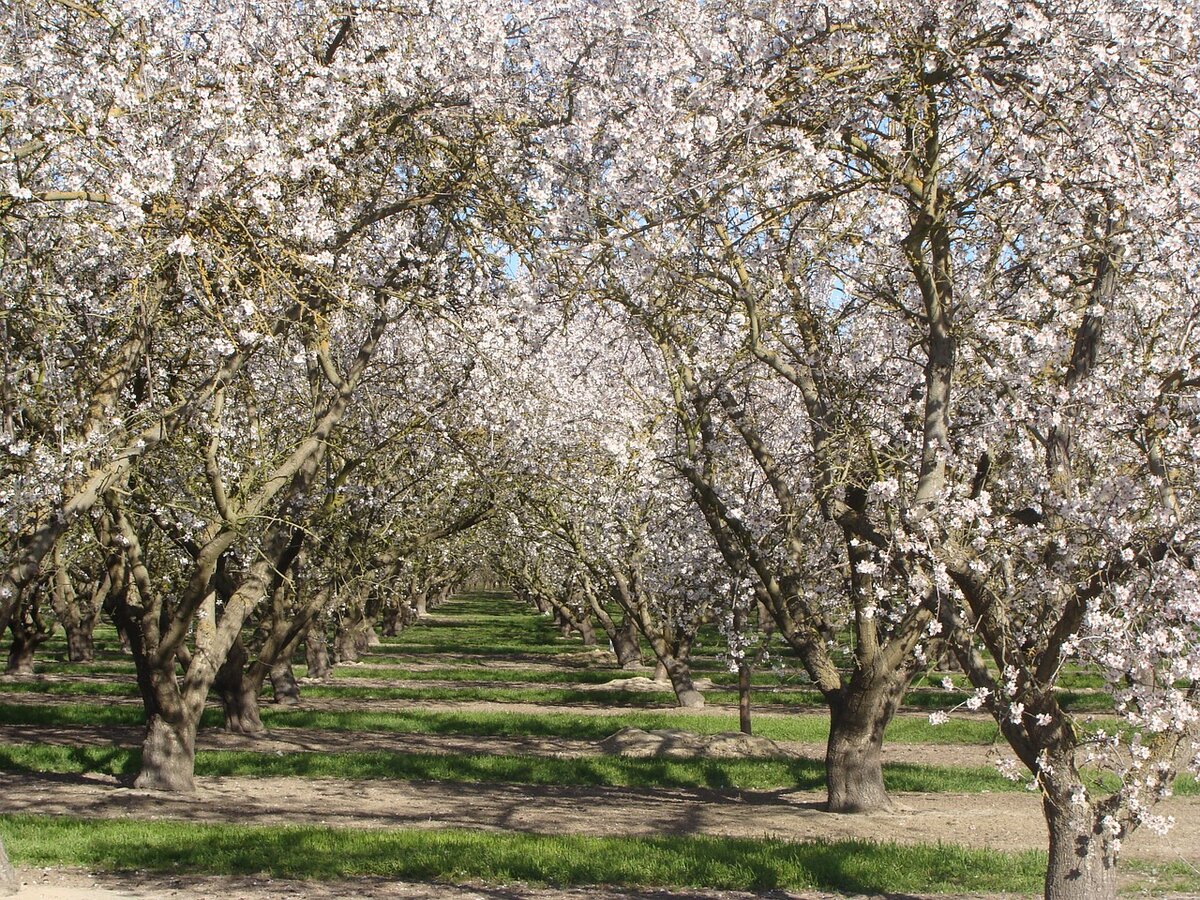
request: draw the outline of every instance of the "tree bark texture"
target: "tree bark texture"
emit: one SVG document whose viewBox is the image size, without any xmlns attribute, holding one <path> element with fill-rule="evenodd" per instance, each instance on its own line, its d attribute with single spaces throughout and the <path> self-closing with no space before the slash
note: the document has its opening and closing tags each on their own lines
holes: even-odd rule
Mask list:
<svg viewBox="0 0 1200 900">
<path fill-rule="evenodd" d="M 232 733 L 250 735 L 261 733 L 264 729 L 261 719 L 259 704 L 259 694 L 261 687 L 261 679 L 248 678 L 246 670 L 248 659 L 247 649 L 239 638 L 232 645 L 224 662 L 219 669 L 212 686 L 222 703 L 225 719 L 225 731 Z"/>
<path fill-rule="evenodd" d="M 30 676 L 34 674 L 34 652 L 37 645 L 14 627 L 14 635 L 7 659 L 5 674 L 15 676 Z"/>
<path fill-rule="evenodd" d="M 1045 900 L 1116 900 L 1116 855 L 1112 841 L 1113 836 L 1104 830 L 1094 807 L 1087 803 L 1073 803 L 1069 791 L 1047 789 L 1043 799 L 1044 812 L 1049 829 L 1049 857 L 1044 890 Z"/>
<path fill-rule="evenodd" d="M 283 661 L 272 667 L 270 671 L 270 679 L 275 703 L 284 706 L 294 706 L 300 703 L 300 690 L 291 665 L 290 661 Z"/>
<path fill-rule="evenodd" d="M 641 651 L 639 643 L 637 630 L 633 623 L 626 621 L 614 632 L 612 642 L 618 665 L 625 670 L 639 669 L 641 665 Z"/>
<path fill-rule="evenodd" d="M 134 788 L 179 792 L 189 792 L 194 790 L 194 774 L 196 731 L 196 720 L 188 716 L 176 715 L 168 716 L 160 711 L 149 714 L 146 734 L 142 747 L 141 769 L 134 783 Z"/>
<path fill-rule="evenodd" d="M 331 676 L 332 672 L 327 639 L 323 629 L 315 626 L 308 630 L 305 641 L 305 653 L 307 672 L 307 678 L 311 680 L 326 680 Z"/>
<path fill-rule="evenodd" d="M 663 661 L 669 678 L 677 698 L 678 705 L 683 708 L 702 708 L 705 704 L 705 700 L 702 694 L 695 688 L 687 661 L 671 657 Z"/>
<path fill-rule="evenodd" d="M 893 677 L 883 679 L 871 686 L 854 685 L 829 699 L 830 713 L 830 732 L 827 746 L 826 767 L 828 797 L 827 808 L 830 812 L 847 813 L 870 812 L 889 809 L 891 805 L 882 777 L 882 747 L 884 734 L 897 709 L 907 681 L 903 675 L 893 673 Z"/>
</svg>

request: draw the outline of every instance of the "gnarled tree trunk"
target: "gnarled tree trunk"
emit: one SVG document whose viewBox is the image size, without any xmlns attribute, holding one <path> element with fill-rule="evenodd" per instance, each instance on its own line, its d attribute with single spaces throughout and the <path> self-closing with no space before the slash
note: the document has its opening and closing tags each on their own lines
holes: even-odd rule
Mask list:
<svg viewBox="0 0 1200 900">
<path fill-rule="evenodd" d="M 325 680 L 332 676 L 332 670 L 327 639 L 323 628 L 315 624 L 308 631 L 305 637 L 305 656 L 307 671 L 306 677 L 311 680 Z"/>
<path fill-rule="evenodd" d="M 827 696 L 830 710 L 830 728 L 826 757 L 826 771 L 828 795 L 827 808 L 830 812 L 848 813 L 869 812 L 888 809 L 891 805 L 882 777 L 882 747 L 885 730 L 895 714 L 908 682 L 906 674 L 889 672 L 870 683 L 860 683 L 857 678 L 835 695 Z"/>
<path fill-rule="evenodd" d="M 56 616 L 66 635 L 69 662 L 91 662 L 94 658 L 93 634 L 101 605 L 108 592 L 109 586 L 108 577 L 87 587 L 87 600 L 82 600 L 74 588 L 60 546 L 56 546 L 53 555 L 54 567 L 54 584 L 51 597 Z"/>
<path fill-rule="evenodd" d="M 300 690 L 289 659 L 275 665 L 271 668 L 269 677 L 271 682 L 274 702 L 279 705 L 288 706 L 298 705 L 300 701 Z"/>
<path fill-rule="evenodd" d="M 639 643 L 637 629 L 633 623 L 626 619 L 610 636 L 618 664 L 623 670 L 630 670 L 640 668 L 641 664 L 641 649 Z"/>
<path fill-rule="evenodd" d="M 30 676 L 34 674 L 34 654 L 37 644 L 21 631 L 13 627 L 14 634 L 7 659 L 5 674 L 13 676 Z M 14 619 L 13 625 L 17 624 Z"/>
<path fill-rule="evenodd" d="M 218 670 L 213 686 L 222 704 L 225 718 L 225 731 L 232 733 L 250 735 L 261 733 L 264 729 L 261 719 L 259 697 L 263 679 L 249 676 L 246 670 L 249 653 L 239 637 L 231 647 L 224 662 Z"/>
<path fill-rule="evenodd" d="M 158 710 L 149 714 L 142 750 L 141 768 L 133 786 L 142 789 L 170 791 L 192 791 L 194 787 L 194 768 L 198 717 L 183 715 L 181 711 Z"/>
<path fill-rule="evenodd" d="M 54 626 L 52 620 L 48 622 L 42 618 L 41 607 L 43 588 L 42 582 L 37 582 L 30 588 L 29 595 L 19 601 L 16 613 L 10 621 L 12 640 L 8 656 L 5 674 L 19 676 L 29 676 L 34 674 L 34 656 L 37 648 L 43 644 L 53 634 Z"/>
</svg>

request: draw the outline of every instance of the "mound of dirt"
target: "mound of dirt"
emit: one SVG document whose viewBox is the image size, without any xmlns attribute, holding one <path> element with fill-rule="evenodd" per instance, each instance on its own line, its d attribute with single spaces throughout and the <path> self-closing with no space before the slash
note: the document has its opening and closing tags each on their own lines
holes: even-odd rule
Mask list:
<svg viewBox="0 0 1200 900">
<path fill-rule="evenodd" d="M 626 727 L 598 743 L 598 747 L 605 753 L 635 757 L 708 758 L 790 758 L 795 755 L 769 739 L 732 732 L 724 732 L 713 735 L 700 735 L 676 729 L 644 730 L 631 727 Z"/>
<path fill-rule="evenodd" d="M 651 678 L 643 676 L 634 676 L 614 679 L 603 683 L 577 685 L 575 689 L 582 690 L 600 691 L 623 690 L 633 692 L 672 692 L 673 689 L 669 681 L 656 681 Z M 709 678 L 698 678 L 694 680 L 694 688 L 699 691 L 713 690 L 713 684 Z"/>
</svg>

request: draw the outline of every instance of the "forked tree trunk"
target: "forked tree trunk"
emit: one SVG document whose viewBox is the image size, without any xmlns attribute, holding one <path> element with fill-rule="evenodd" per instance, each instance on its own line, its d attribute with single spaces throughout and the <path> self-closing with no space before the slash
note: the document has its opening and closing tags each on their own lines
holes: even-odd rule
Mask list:
<svg viewBox="0 0 1200 900">
<path fill-rule="evenodd" d="M 360 607 L 347 618 L 338 620 L 335 631 L 333 651 L 333 662 L 337 664 L 357 661 L 365 649 L 369 646 L 370 636 L 374 634 L 371 620 L 365 616 Z"/>
<path fill-rule="evenodd" d="M 828 697 L 830 712 L 830 729 L 826 757 L 826 771 L 828 795 L 827 808 L 830 812 L 847 813 L 871 812 L 888 809 L 891 805 L 882 777 L 882 747 L 885 730 L 894 716 L 907 683 L 905 676 L 901 674 L 883 678 L 873 685 L 851 684 L 838 695 Z"/>
<path fill-rule="evenodd" d="M 1043 799 L 1043 808 L 1049 831 L 1049 857 L 1044 890 L 1045 900 L 1116 900 L 1116 873 L 1117 855 L 1113 843 L 1114 835 L 1104 829 L 1101 823 L 1102 817 L 1091 804 L 1072 802 L 1073 791 L 1067 787 L 1047 786 Z"/>
<path fill-rule="evenodd" d="M 555 608 L 555 619 L 559 633 L 562 638 L 568 638 L 572 632 L 572 623 L 570 619 L 560 606 Z"/>
<path fill-rule="evenodd" d="M 404 628 L 402 612 L 402 606 L 399 604 L 390 604 L 384 613 L 381 624 L 381 631 L 384 637 L 396 637 Z"/>
<path fill-rule="evenodd" d="M 53 555 L 55 567 L 53 588 L 51 596 L 56 616 L 66 635 L 69 662 L 91 662 L 94 658 L 93 636 L 99 609 L 109 591 L 109 582 L 107 577 L 86 591 L 86 601 L 81 599 L 74 587 L 67 567 L 62 560 L 61 546 L 56 546 Z"/>
<path fill-rule="evenodd" d="M 47 621 L 43 619 L 41 608 L 43 589 L 40 582 L 32 587 L 28 596 L 20 599 L 17 609 L 9 624 L 12 637 L 5 673 L 9 675 L 25 676 L 34 675 L 34 657 L 36 649 L 52 636 L 54 628 L 53 620 Z"/>
</svg>

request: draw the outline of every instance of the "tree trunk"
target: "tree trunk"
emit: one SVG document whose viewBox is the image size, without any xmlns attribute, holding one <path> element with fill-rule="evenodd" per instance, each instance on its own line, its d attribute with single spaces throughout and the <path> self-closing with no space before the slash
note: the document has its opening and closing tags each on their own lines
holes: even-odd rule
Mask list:
<svg viewBox="0 0 1200 900">
<path fill-rule="evenodd" d="M 428 612 L 428 591 L 418 591 L 412 599 L 412 603 L 414 614 L 418 619 L 427 616 Z"/>
<path fill-rule="evenodd" d="M 620 667 L 625 670 L 638 669 L 641 665 L 641 653 L 637 630 L 633 623 L 627 621 L 613 633 L 613 649 Z"/>
<path fill-rule="evenodd" d="M 53 589 L 51 593 L 52 603 L 56 615 L 66 634 L 68 651 L 68 660 L 72 662 L 91 662 L 94 658 L 93 636 L 99 609 L 109 591 L 109 582 L 106 576 L 101 582 L 91 585 L 85 593 L 87 600 L 81 599 L 72 582 L 68 568 L 63 560 L 61 546 L 56 545 L 53 554 L 55 568 Z"/>
<path fill-rule="evenodd" d="M 30 676 L 34 674 L 34 652 L 36 648 L 36 644 L 25 637 L 22 632 L 14 629 L 14 637 L 9 650 L 5 674 L 15 676 Z"/>
<path fill-rule="evenodd" d="M 360 606 L 349 613 L 346 618 L 337 620 L 335 631 L 333 653 L 334 665 L 357 661 L 363 652 L 370 645 L 370 640 L 374 633 L 372 620 L 366 615 Z M 376 635 L 374 641 L 379 642 Z"/>
<path fill-rule="evenodd" d="M 20 887 L 20 883 L 15 871 L 7 856 L 2 840 L 0 840 L 0 896 L 10 896 L 17 893 Z"/>
<path fill-rule="evenodd" d="M 389 605 L 383 616 L 381 627 L 382 635 L 388 637 L 395 637 L 403 630 L 404 626 L 402 620 L 402 606 L 398 604 Z"/>
<path fill-rule="evenodd" d="M 149 714 L 146 734 L 142 748 L 141 769 L 134 783 L 134 788 L 154 790 L 191 792 L 194 788 L 194 775 L 196 722 L 183 715 L 168 717 L 160 712 Z"/>
<path fill-rule="evenodd" d="M 585 612 L 579 619 L 576 627 L 582 639 L 583 646 L 590 647 L 597 645 L 597 638 L 594 626 L 589 616 Z"/>
<path fill-rule="evenodd" d="M 94 661 L 94 646 L 93 631 L 89 628 L 64 623 L 64 628 L 66 632 L 68 660 L 74 663 L 88 663 Z"/>
<path fill-rule="evenodd" d="M 656 660 L 655 670 L 652 679 L 657 682 L 665 682 L 669 681 L 669 677 L 666 665 L 660 660 Z"/>
<path fill-rule="evenodd" d="M 1049 857 L 1044 890 L 1045 900 L 1113 900 L 1116 896 L 1116 871 L 1117 856 L 1112 842 L 1114 836 L 1103 828 L 1095 808 L 1087 803 L 1072 803 L 1072 790 L 1048 788 L 1043 799 L 1043 808 L 1049 831 Z"/>
<path fill-rule="evenodd" d="M 562 638 L 569 638 L 572 632 L 572 622 L 565 612 L 561 607 L 556 607 L 555 612 L 555 618 L 559 633 Z"/>
<path fill-rule="evenodd" d="M 261 719 L 259 705 L 260 680 L 246 677 L 248 654 L 241 640 L 237 638 L 231 647 L 225 661 L 218 671 L 212 687 L 216 691 L 224 709 L 226 732 L 249 735 L 261 733 L 264 729 Z"/>
<path fill-rule="evenodd" d="M 290 662 L 285 660 L 272 667 L 270 673 L 270 678 L 275 703 L 284 706 L 294 706 L 300 703 L 300 690 Z"/>
<path fill-rule="evenodd" d="M 826 763 L 828 798 L 827 809 L 832 812 L 845 813 L 871 812 L 889 809 L 892 805 L 885 788 L 882 773 L 882 746 L 884 733 L 895 713 L 907 682 L 902 674 L 873 685 L 851 685 L 841 691 L 840 696 L 829 697 L 830 717 L 830 732 L 827 746 Z"/>
<path fill-rule="evenodd" d="M 670 658 L 665 661 L 666 671 L 676 695 L 678 704 L 681 708 L 702 708 L 705 704 L 704 696 L 695 688 L 690 672 L 690 667 L 686 661 L 675 658 Z"/>
<path fill-rule="evenodd" d="M 308 630 L 305 641 L 305 652 L 307 671 L 307 678 L 311 680 L 326 680 L 331 676 L 332 671 L 325 632 L 322 628 L 314 626 Z"/>
</svg>

